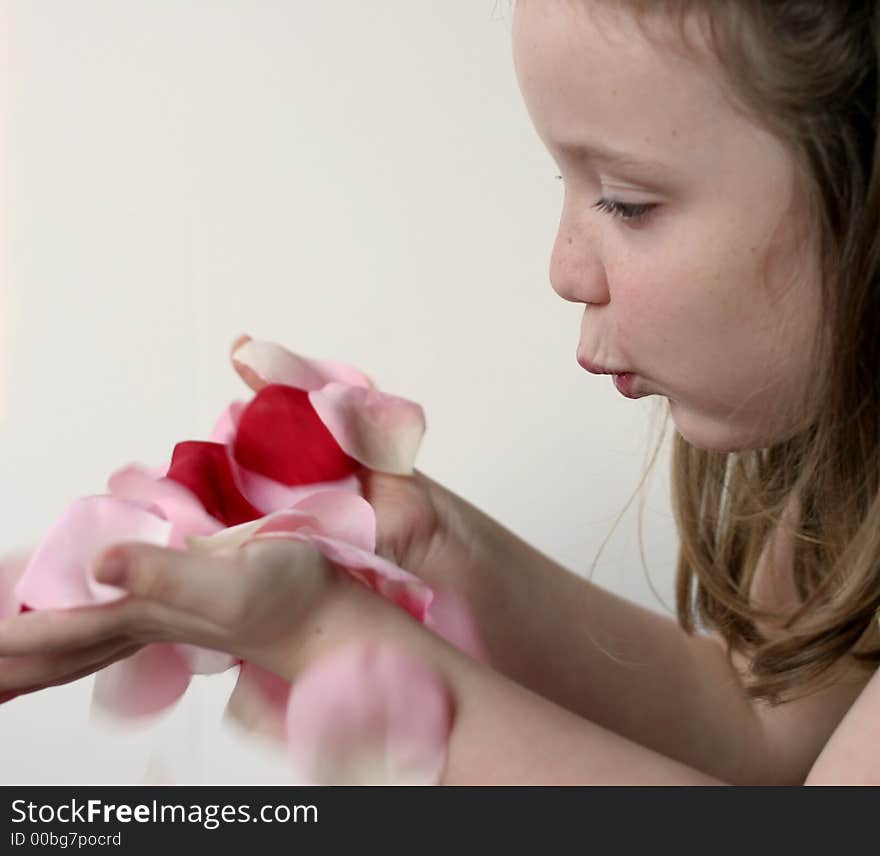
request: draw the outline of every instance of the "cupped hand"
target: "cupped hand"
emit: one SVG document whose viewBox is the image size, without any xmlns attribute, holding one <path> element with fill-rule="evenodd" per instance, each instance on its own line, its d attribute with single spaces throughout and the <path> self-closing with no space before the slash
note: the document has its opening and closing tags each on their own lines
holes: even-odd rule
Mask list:
<svg viewBox="0 0 880 856">
<path fill-rule="evenodd" d="M 332 565 L 310 544 L 286 539 L 253 541 L 240 549 L 222 555 L 184 551 L 138 543 L 117 544 L 107 550 L 95 567 L 97 580 L 119 586 L 129 596 L 101 606 L 61 610 L 38 610 L 0 620 L 0 699 L 78 679 L 132 654 L 147 644 L 159 642 L 186 643 L 227 653 L 270 669 L 290 660 L 311 630 L 310 623 L 340 577 Z"/>
</svg>

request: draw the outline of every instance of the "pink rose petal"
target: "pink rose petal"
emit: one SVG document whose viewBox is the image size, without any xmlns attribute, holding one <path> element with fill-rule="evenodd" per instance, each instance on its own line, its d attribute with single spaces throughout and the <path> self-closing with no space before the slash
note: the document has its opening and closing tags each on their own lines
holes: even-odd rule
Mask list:
<svg viewBox="0 0 880 856">
<path fill-rule="evenodd" d="M 286 711 L 292 685 L 276 674 L 246 661 L 241 666 L 238 679 L 226 708 L 227 716 L 245 730 L 283 743 L 286 738 Z"/>
<path fill-rule="evenodd" d="M 23 603 L 34 609 L 61 609 L 115 601 L 125 595 L 120 589 L 96 582 L 92 575 L 92 563 L 109 545 L 122 541 L 139 541 L 166 546 L 173 524 L 133 502 L 110 496 L 89 496 L 75 500 L 51 527 L 35 551 L 15 590 L 15 596 Z"/>
<path fill-rule="evenodd" d="M 319 524 L 313 516 L 294 510 L 275 512 L 255 520 L 229 527 L 209 536 L 190 536 L 185 539 L 189 550 L 206 553 L 228 553 L 244 546 L 262 529 L 267 527 L 270 531 L 287 537 L 303 529 L 313 532 Z"/>
<path fill-rule="evenodd" d="M 289 508 L 311 494 L 325 490 L 344 490 L 361 496 L 361 485 L 356 476 L 350 475 L 338 480 L 327 482 L 315 482 L 307 485 L 289 486 L 239 465 L 234 458 L 230 457 L 232 471 L 241 492 L 252 505 L 264 514 Z"/>
<path fill-rule="evenodd" d="M 488 652 L 479 634 L 473 613 L 467 601 L 458 593 L 445 589 L 435 589 L 424 624 L 428 628 L 457 648 L 480 662 L 489 663 Z"/>
<path fill-rule="evenodd" d="M 449 692 L 437 672 L 415 657 L 390 645 L 358 641 L 324 656 L 301 674 L 291 691 L 286 718 L 289 754 L 296 769 L 309 785 L 437 785 L 444 769 L 452 717 L 452 704 Z"/>
<path fill-rule="evenodd" d="M 394 474 L 410 474 L 426 427 L 424 412 L 420 405 L 406 399 L 386 394 L 377 390 L 350 386 L 340 383 L 330 383 L 319 390 L 310 392 L 309 398 L 315 411 L 345 453 L 371 469 Z"/>
<path fill-rule="evenodd" d="M 208 551 L 237 549 L 256 536 L 276 536 L 285 537 L 292 534 L 307 535 L 318 534 L 338 540 L 345 540 L 352 548 L 372 552 L 375 546 L 375 513 L 369 503 L 360 496 L 342 490 L 325 490 L 308 496 L 289 509 L 273 512 L 259 519 L 228 528 L 206 537 L 191 536 L 185 540 L 190 549 Z"/>
<path fill-rule="evenodd" d="M 207 513 L 193 492 L 177 481 L 157 475 L 158 470 L 146 468 L 133 463 L 112 473 L 107 485 L 114 496 L 157 507 L 163 516 L 173 524 L 168 546 L 177 549 L 183 549 L 185 535 L 208 535 L 223 529 L 223 524 Z"/>
<path fill-rule="evenodd" d="M 192 674 L 214 674 L 224 672 L 238 663 L 240 659 L 225 652 L 182 643 L 176 643 L 175 647 L 186 663 L 189 670 Z"/>
<path fill-rule="evenodd" d="M 133 655 L 99 671 L 96 675 L 93 703 L 96 709 L 115 716 L 127 718 L 153 715 L 164 710 L 177 701 L 185 692 L 190 682 L 191 672 L 185 659 L 173 643 L 154 643 L 144 647 Z"/>
<path fill-rule="evenodd" d="M 297 355 L 274 343 L 256 340 L 249 340 L 235 350 L 232 356 L 233 363 L 248 369 L 265 384 L 281 384 L 305 390 L 316 390 L 331 382 L 338 381 L 352 386 L 373 387 L 372 382 L 364 373 L 352 366 L 341 362 L 310 359 Z"/>
<path fill-rule="evenodd" d="M 246 404 L 242 402 L 234 401 L 223 412 L 218 419 L 212 431 L 208 441 L 228 445 L 233 442 L 237 427 Z"/>
<path fill-rule="evenodd" d="M 309 495 L 295 504 L 290 510 L 311 516 L 316 520 L 316 533 L 336 540 L 343 541 L 359 549 L 371 552 L 375 551 L 376 525 L 375 512 L 370 504 L 360 496 L 346 491 L 338 490 L 325 490 Z M 270 531 L 271 523 L 267 520 L 267 526 L 259 528 L 259 532 Z"/>
</svg>

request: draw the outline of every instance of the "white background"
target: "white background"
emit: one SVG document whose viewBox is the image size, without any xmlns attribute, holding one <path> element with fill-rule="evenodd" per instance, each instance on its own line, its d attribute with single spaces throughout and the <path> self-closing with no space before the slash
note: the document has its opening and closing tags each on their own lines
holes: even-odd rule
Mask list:
<svg viewBox="0 0 880 856">
<path fill-rule="evenodd" d="M 249 395 L 227 363 L 227 348 L 239 332 L 279 342 L 304 355 L 354 362 L 386 390 L 421 402 L 429 427 L 416 464 L 578 573 L 585 574 L 638 483 L 665 404 L 662 399 L 626 400 L 607 378 L 587 375 L 574 361 L 582 309 L 555 296 L 546 274 L 562 196 L 554 165 L 531 127 L 516 85 L 510 49 L 510 12 L 505 0 L 335 0 L 5 0 L 3 12 L 3 264 L 0 312 L 0 553 L 31 546 L 74 497 L 104 491 L 107 474 L 128 461 L 164 464 L 178 439 L 205 439 L 227 401 Z M 0 783 L 292 782 L 282 757 L 221 721 L 232 675 L 197 678 L 183 702 L 144 730 L 92 720 L 91 678 L 0 705 Z M 669 605 L 677 540 L 668 500 L 668 451 L 663 452 L 647 491 L 642 534 L 649 577 Z M 666 610 L 651 592 L 639 554 L 637 499 L 614 532 L 593 572 L 593 580 L 655 609 Z"/>
</svg>

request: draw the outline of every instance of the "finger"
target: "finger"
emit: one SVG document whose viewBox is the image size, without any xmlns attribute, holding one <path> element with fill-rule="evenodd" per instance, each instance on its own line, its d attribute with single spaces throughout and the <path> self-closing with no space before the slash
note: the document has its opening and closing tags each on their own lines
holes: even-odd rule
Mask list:
<svg viewBox="0 0 880 856">
<path fill-rule="evenodd" d="M 223 623 L 229 610 L 242 600 L 248 580 L 241 567 L 240 550 L 232 555 L 220 556 L 216 554 L 193 552 L 140 543 L 116 544 L 103 554 L 96 564 L 95 578 L 99 581 L 123 588 L 132 595 L 173 609 L 210 623 L 216 622 Z"/>
<path fill-rule="evenodd" d="M 18 696 L 31 694 L 40 690 L 62 685 L 84 678 L 136 653 L 143 646 L 129 645 L 124 648 L 115 651 L 106 657 L 84 665 L 76 671 L 58 676 L 49 681 L 35 685 L 31 685 L 17 691 L 7 694 L 13 698 Z"/>
<path fill-rule="evenodd" d="M 94 607 L 83 607 L 60 610 L 34 610 L 0 621 L 0 657 L 31 655 L 35 653 L 52 653 L 82 648 L 116 637 L 129 635 L 135 605 L 127 599 Z"/>
<path fill-rule="evenodd" d="M 141 646 L 128 640 L 116 639 L 86 648 L 53 656 L 41 655 L 11 658 L 0 660 L 0 692 L 15 691 L 18 695 L 76 680 L 136 652 Z"/>
<path fill-rule="evenodd" d="M 134 600 L 171 608 L 173 615 L 156 611 L 140 616 L 143 621 L 164 619 L 164 624 L 154 629 L 178 635 L 180 641 L 196 638 L 223 638 L 225 631 L 248 619 L 254 599 L 279 598 L 301 599 L 310 581 L 320 581 L 328 565 L 316 548 L 303 542 L 275 538 L 255 541 L 229 554 L 222 555 L 178 550 L 140 543 L 120 544 L 112 546 L 96 564 L 95 579 L 121 587 L 135 596 Z"/>
</svg>

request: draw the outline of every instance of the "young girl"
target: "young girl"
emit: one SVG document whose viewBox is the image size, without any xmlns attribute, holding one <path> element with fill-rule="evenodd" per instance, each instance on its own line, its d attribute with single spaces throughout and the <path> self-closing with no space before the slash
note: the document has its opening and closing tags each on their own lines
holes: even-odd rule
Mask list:
<svg viewBox="0 0 880 856">
<path fill-rule="evenodd" d="M 29 613 L 0 623 L 0 691 L 30 690 L 79 678 L 152 641 L 173 640 L 228 651 L 292 680 L 319 655 L 352 639 L 390 640 L 431 664 L 445 681 L 456 707 L 442 783 L 771 784 L 880 782 L 880 683 L 871 675 L 879 658 L 874 613 L 880 605 L 880 281 L 880 176 L 873 167 L 878 106 L 877 73 L 880 30 L 873 3 L 653 2 L 610 0 L 519 0 L 513 17 L 514 62 L 527 110 L 564 179 L 565 201 L 550 267 L 552 287 L 565 299 L 585 305 L 577 361 L 592 374 L 610 374 L 624 396 L 662 395 L 676 429 L 673 468 L 674 504 L 681 540 L 678 574 L 678 623 L 631 604 L 560 567 L 472 506 L 420 473 L 407 477 L 362 472 L 363 489 L 378 514 L 380 553 L 430 583 L 456 589 L 471 603 L 492 667 L 476 662 L 364 587 L 343 583 L 316 551 L 296 542 L 249 548 L 236 559 L 219 559 L 135 544 L 111 552 L 97 576 L 123 586 L 132 596 L 109 606 L 58 613 Z"/>
</svg>

